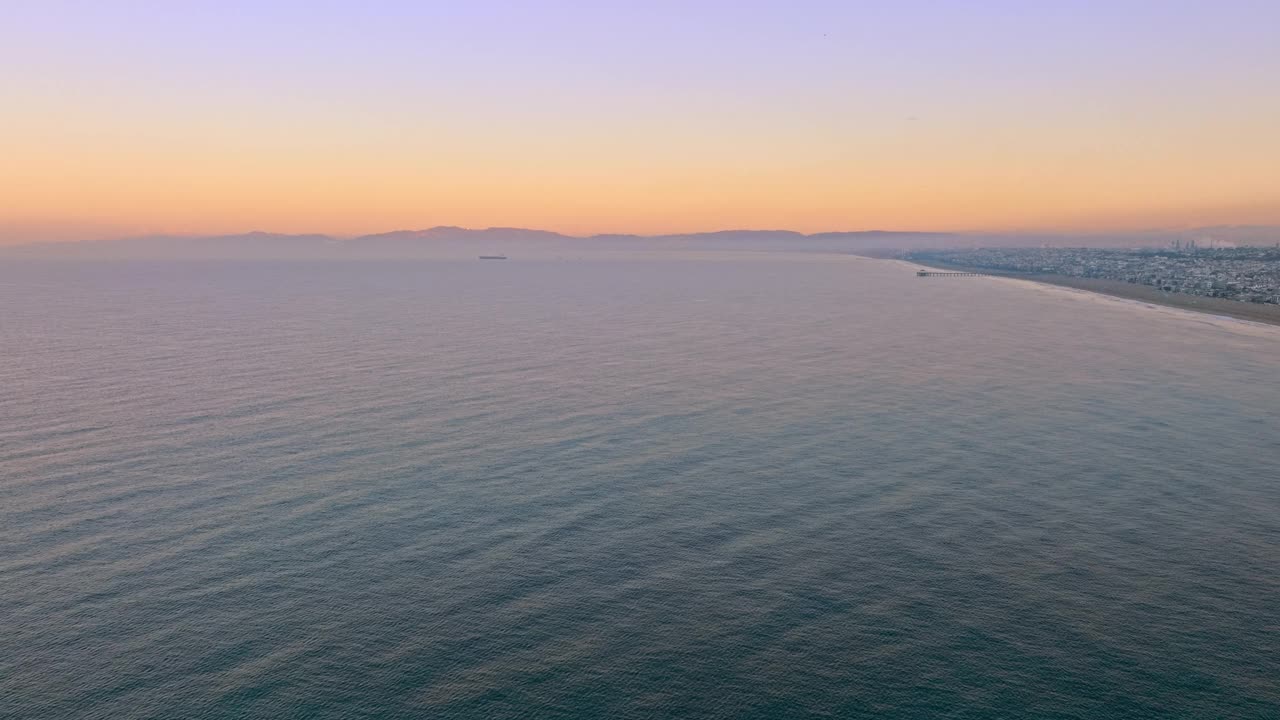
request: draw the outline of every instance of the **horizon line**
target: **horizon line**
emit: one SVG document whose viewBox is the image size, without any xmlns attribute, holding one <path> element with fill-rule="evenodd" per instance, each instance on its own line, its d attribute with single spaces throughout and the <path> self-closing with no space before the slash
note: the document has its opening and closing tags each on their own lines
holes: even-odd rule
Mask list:
<svg viewBox="0 0 1280 720">
<path fill-rule="evenodd" d="M 509 225 L 470 227 L 455 225 L 436 225 L 417 229 L 403 228 L 354 234 L 317 231 L 289 232 L 258 229 L 234 232 L 160 232 L 113 235 L 94 238 L 33 240 L 28 242 L 2 243 L 0 247 L 17 247 L 35 245 L 70 245 L 155 239 L 196 240 L 241 237 L 257 235 L 280 237 L 319 237 L 341 242 L 389 235 L 423 233 L 435 231 L 456 231 L 473 233 L 499 231 L 539 233 L 575 240 L 606 238 L 660 239 L 738 233 L 766 234 L 771 233 L 788 234 L 806 238 L 825 235 L 863 235 L 880 234 L 991 237 L 1080 237 L 1139 236 L 1160 233 L 1179 233 L 1220 230 L 1280 230 L 1280 225 L 1246 224 L 1191 225 L 1134 229 L 1097 229 L 1081 230 L 1059 229 L 995 230 L 927 230 L 903 229 L 827 230 L 805 232 L 783 228 L 760 228 L 740 227 L 660 233 L 606 232 L 575 234 L 540 228 Z"/>
</svg>

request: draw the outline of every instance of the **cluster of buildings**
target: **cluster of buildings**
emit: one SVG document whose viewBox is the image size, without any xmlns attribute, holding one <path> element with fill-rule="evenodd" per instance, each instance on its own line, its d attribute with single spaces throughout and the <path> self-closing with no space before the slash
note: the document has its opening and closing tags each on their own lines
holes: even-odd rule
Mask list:
<svg viewBox="0 0 1280 720">
<path fill-rule="evenodd" d="M 1193 244 L 1186 247 L 1179 245 L 1167 248 L 1130 249 L 1068 248 L 993 248 L 958 250 L 922 250 L 909 253 L 907 258 L 920 262 L 1021 274 L 1047 274 L 1116 280 L 1156 287 L 1167 292 L 1176 292 L 1258 303 L 1280 304 L 1280 247 L 1198 248 Z"/>
</svg>

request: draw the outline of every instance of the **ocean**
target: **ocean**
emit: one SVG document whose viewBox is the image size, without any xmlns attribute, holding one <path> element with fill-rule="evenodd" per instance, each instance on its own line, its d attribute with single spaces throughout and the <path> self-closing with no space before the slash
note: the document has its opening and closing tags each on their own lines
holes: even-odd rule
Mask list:
<svg viewBox="0 0 1280 720">
<path fill-rule="evenodd" d="M 0 717 L 27 720 L 169 718 L 1280 718 L 1280 329 L 1000 278 L 919 278 L 903 263 L 827 255 L 704 253 L 521 259 L 502 262 L 16 261 L 0 264 Z"/>
</svg>

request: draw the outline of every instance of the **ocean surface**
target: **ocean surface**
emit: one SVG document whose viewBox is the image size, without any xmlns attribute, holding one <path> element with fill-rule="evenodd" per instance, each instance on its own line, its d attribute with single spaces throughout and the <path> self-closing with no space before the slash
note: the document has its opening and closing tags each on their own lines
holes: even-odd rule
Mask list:
<svg viewBox="0 0 1280 720">
<path fill-rule="evenodd" d="M 0 717 L 27 720 L 178 718 L 1277 718 L 1280 705 L 1280 329 L 999 278 L 920 279 L 904 264 L 844 257 L 720 253 L 483 262 L 6 262 L 0 266 Z"/>
</svg>

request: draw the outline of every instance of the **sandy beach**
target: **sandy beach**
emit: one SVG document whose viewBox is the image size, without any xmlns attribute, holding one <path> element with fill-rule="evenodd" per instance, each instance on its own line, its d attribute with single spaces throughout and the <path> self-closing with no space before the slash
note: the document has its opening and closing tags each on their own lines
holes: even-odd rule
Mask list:
<svg viewBox="0 0 1280 720">
<path fill-rule="evenodd" d="M 926 263 L 906 261 L 922 267 L 929 267 L 944 270 L 979 272 L 990 275 L 1038 282 L 1089 291 L 1121 298 L 1143 301 L 1166 306 L 1280 326 L 1280 305 L 1259 304 L 1180 293 L 1170 293 L 1151 286 L 1108 279 L 1086 278 L 1049 274 L 1028 274 L 1004 272 L 987 268 L 963 266 L 936 262 Z"/>
</svg>

